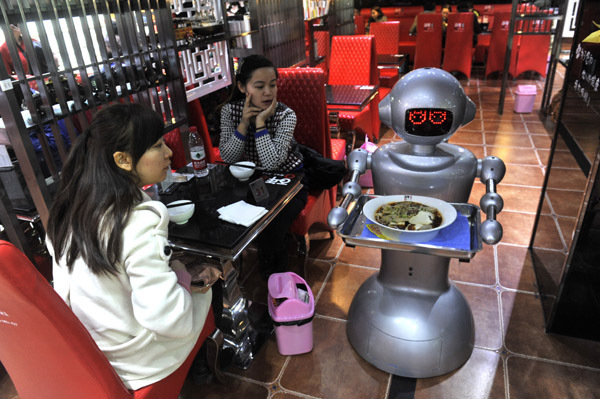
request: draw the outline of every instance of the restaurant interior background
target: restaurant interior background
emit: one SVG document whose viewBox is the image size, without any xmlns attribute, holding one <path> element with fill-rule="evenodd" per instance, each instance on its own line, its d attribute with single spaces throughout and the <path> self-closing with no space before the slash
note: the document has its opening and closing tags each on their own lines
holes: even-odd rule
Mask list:
<svg viewBox="0 0 600 399">
<path fill-rule="evenodd" d="M 62 163 L 68 151 L 68 144 L 88 125 L 90 116 L 99 106 L 118 100 L 142 102 L 165 114 L 166 131 L 185 137 L 190 122 L 189 103 L 199 102 L 204 110 L 210 132 L 216 140 L 215 108 L 225 97 L 238 59 L 252 53 L 263 53 L 278 67 L 307 66 L 320 61 L 313 32 L 326 30 L 330 36 L 354 34 L 354 7 L 365 8 L 375 5 L 401 8 L 405 6 L 420 5 L 420 1 L 339 1 L 247 0 L 245 15 L 226 15 L 231 2 L 201 2 L 136 0 L 113 2 L 90 0 L 73 2 L 1 0 L 2 15 L 0 44 L 11 32 L 10 24 L 21 27 L 30 66 L 28 75 L 20 64 L 14 77 L 0 64 L 0 117 L 0 162 L 0 239 L 12 242 L 27 255 L 47 279 L 51 280 L 49 260 L 43 244 L 44 227 Z M 542 82 L 544 99 L 539 110 L 541 117 L 549 115 L 555 77 L 550 72 L 562 67 L 565 75 L 556 132 L 553 136 L 541 195 L 529 246 L 547 332 L 600 341 L 598 248 L 600 221 L 598 217 L 599 169 L 596 68 L 598 53 L 593 44 L 581 44 L 594 28 L 592 21 L 600 22 L 600 8 L 591 1 L 551 1 L 564 19 L 561 32 L 552 32 L 555 47 L 549 48 L 549 74 Z M 39 41 L 49 70 L 42 72 L 42 64 L 35 59 L 33 38 Z M 474 1 L 475 5 L 509 4 L 505 1 Z M 495 83 L 502 87 L 500 105 L 506 88 L 501 77 Z M 34 149 L 30 136 L 41 141 L 38 149 Z M 9 41 L 10 54 L 17 54 L 17 48 Z M 564 165 L 575 165 L 565 173 Z M 51 144 L 46 137 L 58 138 Z"/>
</svg>

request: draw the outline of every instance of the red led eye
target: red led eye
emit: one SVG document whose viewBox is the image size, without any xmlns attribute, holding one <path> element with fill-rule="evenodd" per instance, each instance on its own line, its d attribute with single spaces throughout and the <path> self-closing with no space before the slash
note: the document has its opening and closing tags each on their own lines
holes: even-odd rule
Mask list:
<svg viewBox="0 0 600 399">
<path fill-rule="evenodd" d="M 413 124 L 418 125 L 422 124 L 423 123 L 427 120 L 427 111 L 423 110 L 413 110 L 415 111 L 410 111 L 409 115 L 409 119 Z"/>
<path fill-rule="evenodd" d="M 441 124 L 446 121 L 447 117 L 447 115 L 446 111 L 430 111 L 430 114 L 429 119 L 432 124 L 437 125 Z"/>
</svg>

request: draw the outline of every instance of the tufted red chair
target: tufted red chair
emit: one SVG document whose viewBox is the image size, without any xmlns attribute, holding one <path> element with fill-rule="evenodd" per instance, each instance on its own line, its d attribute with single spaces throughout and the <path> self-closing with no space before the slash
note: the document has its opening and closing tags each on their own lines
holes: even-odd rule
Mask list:
<svg viewBox="0 0 600 399">
<path fill-rule="evenodd" d="M 314 31 L 314 37 L 317 44 L 317 55 L 320 57 L 324 57 L 324 61 L 316 65 L 325 71 L 326 77 L 328 72 L 329 67 L 330 51 L 330 36 L 328 31 Z"/>
<path fill-rule="evenodd" d="M 213 164 L 217 161 L 222 161 L 218 147 L 213 146 L 210 136 L 204 113 L 199 99 L 197 99 L 187 103 L 189 123 L 192 126 L 196 126 L 199 133 L 202 137 L 208 162 Z"/>
<path fill-rule="evenodd" d="M 399 20 L 394 22 L 383 22 L 371 23 L 370 28 L 370 34 L 375 37 L 376 47 L 376 55 L 394 55 L 398 54 L 398 50 L 400 33 L 400 24 Z M 390 90 L 383 90 L 383 88 L 392 88 L 399 78 L 399 68 L 385 67 L 379 66 L 380 97 L 383 98 Z"/>
<path fill-rule="evenodd" d="M 197 344 L 181 367 L 163 380 L 135 391 L 128 390 L 116 373 L 105 356 L 99 349 L 86 329 L 70 309 L 24 255 L 9 242 L 0 241 L 0 344 L 0 360 L 7 371 L 21 399 L 55 398 L 66 399 L 177 399 L 192 362 L 202 343 L 215 329 L 214 315 L 210 309 Z"/>
<path fill-rule="evenodd" d="M 428 67 L 440 68 L 442 59 L 442 15 L 439 13 L 422 13 L 418 15 L 417 24 L 417 32 L 415 58 L 413 69 Z"/>
<path fill-rule="evenodd" d="M 333 158 L 326 103 L 325 86 L 326 78 L 322 68 L 280 68 L 278 72 L 278 100 L 285 104 L 296 112 L 297 122 L 294 136 L 296 141 L 313 149 L 328 158 Z M 307 204 L 292 224 L 290 230 L 300 241 L 300 249 L 305 262 L 309 248 L 308 232 L 312 225 L 317 225 L 329 231 L 332 237 L 331 229 L 327 226 L 327 218 L 329 211 L 335 206 L 337 186 L 327 190 L 316 190 L 309 193 Z"/>
<path fill-rule="evenodd" d="M 495 72 L 503 72 L 509 32 L 511 13 L 509 12 L 496 12 L 494 15 L 494 23 L 490 40 L 490 44 L 486 61 L 486 66 L 485 77 L 487 78 L 491 74 Z M 511 59 L 509 67 L 509 74 L 516 78 L 515 72 L 519 36 L 514 36 L 513 41 L 513 45 L 511 53 Z"/>
<path fill-rule="evenodd" d="M 334 36 L 332 40 L 328 84 L 333 85 L 378 85 L 378 72 L 376 60 L 375 38 L 369 34 L 359 36 Z M 379 138 L 380 124 L 378 105 L 380 98 L 378 94 L 362 111 L 347 110 L 339 111 L 339 123 L 341 131 L 350 132 L 355 132 L 368 135 L 371 141 L 377 142 Z"/>
<path fill-rule="evenodd" d="M 551 21 L 537 20 L 530 20 L 518 21 L 523 25 L 516 28 L 524 31 L 538 33 L 537 35 L 525 35 L 519 36 L 519 42 L 515 72 L 515 78 L 526 71 L 534 71 L 545 77 L 547 72 L 549 49 L 551 41 L 551 37 L 550 33 L 551 27 Z M 538 11 L 536 7 L 532 5 L 528 5 L 528 9 L 520 11 L 530 13 Z M 521 4 L 519 8 L 523 8 L 526 6 Z M 548 32 L 548 34 L 540 34 L 544 32 Z M 513 53 L 515 48 L 513 45 Z"/>
<path fill-rule="evenodd" d="M 473 24 L 474 22 L 473 13 L 466 12 L 464 13 L 449 13 L 448 20 L 443 65 L 443 69 L 449 72 L 460 72 L 470 79 L 473 55 Z"/>
</svg>

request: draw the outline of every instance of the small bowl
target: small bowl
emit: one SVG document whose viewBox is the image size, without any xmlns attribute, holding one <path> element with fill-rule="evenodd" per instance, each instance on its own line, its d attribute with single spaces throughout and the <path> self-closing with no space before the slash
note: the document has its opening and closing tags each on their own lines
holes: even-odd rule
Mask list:
<svg viewBox="0 0 600 399">
<path fill-rule="evenodd" d="M 255 163 L 248 161 L 242 161 L 234 164 L 229 167 L 231 174 L 239 180 L 244 181 L 248 180 L 253 174 L 255 170 L 254 167 L 256 167 Z M 252 168 L 243 167 L 238 165 L 244 165 L 252 167 Z"/>
<path fill-rule="evenodd" d="M 195 207 L 195 203 L 190 203 L 187 205 L 182 205 L 177 207 L 167 208 L 169 215 L 170 221 L 180 225 L 187 223 L 194 213 Z M 189 200 L 180 200 L 169 203 L 168 205 L 180 204 L 181 203 L 189 202 Z"/>
<path fill-rule="evenodd" d="M 371 221 L 377 225 L 385 237 L 390 240 L 411 243 L 425 242 L 435 238 L 440 231 L 454 222 L 457 216 L 456 209 L 448 203 L 442 200 L 435 198 L 421 196 L 401 195 L 392 195 L 388 196 L 383 196 L 371 199 L 364 205 L 363 210 L 364 215 Z M 375 219 L 375 213 L 382 205 L 394 202 L 403 202 L 410 201 L 419 203 L 436 208 L 442 214 L 442 223 L 438 227 L 427 230 L 405 230 L 389 227 L 379 223 Z"/>
</svg>

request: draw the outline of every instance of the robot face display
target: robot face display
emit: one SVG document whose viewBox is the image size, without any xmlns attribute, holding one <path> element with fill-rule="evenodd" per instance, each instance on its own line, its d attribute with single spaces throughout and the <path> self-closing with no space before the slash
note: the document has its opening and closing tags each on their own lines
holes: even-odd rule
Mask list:
<svg viewBox="0 0 600 399">
<path fill-rule="evenodd" d="M 474 119 L 476 109 L 475 105 L 466 95 L 460 83 L 454 76 L 447 72 L 436 68 L 420 68 L 409 73 L 399 80 L 388 95 L 381 101 L 379 107 L 381 121 L 392 129 L 408 143 L 420 145 L 436 145 L 449 137 L 460 127 L 465 125 Z"/>
<path fill-rule="evenodd" d="M 446 135 L 452 127 L 453 115 L 452 111 L 442 109 L 415 108 L 406 110 L 405 121 L 405 129 L 407 133 L 419 136 L 435 136 Z"/>
</svg>

